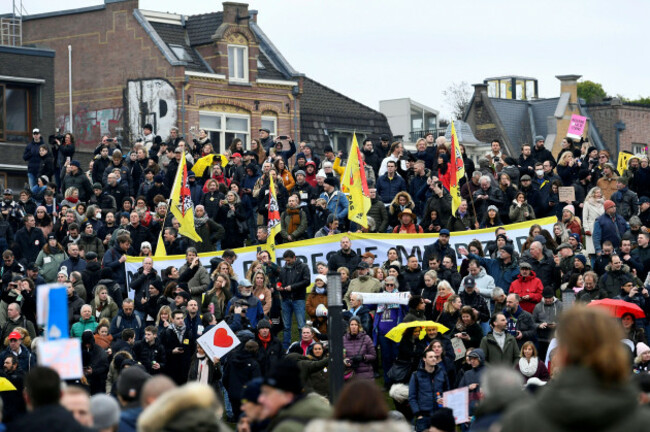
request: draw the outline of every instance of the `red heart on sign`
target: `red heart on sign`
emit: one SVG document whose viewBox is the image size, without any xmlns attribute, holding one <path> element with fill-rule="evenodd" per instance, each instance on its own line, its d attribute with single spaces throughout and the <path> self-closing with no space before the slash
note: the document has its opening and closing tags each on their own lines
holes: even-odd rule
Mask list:
<svg viewBox="0 0 650 432">
<path fill-rule="evenodd" d="M 213 342 L 215 346 L 219 347 L 226 348 L 232 345 L 234 341 L 232 337 L 228 335 L 228 332 L 223 328 L 218 328 L 214 334 L 213 338 Z"/>
</svg>

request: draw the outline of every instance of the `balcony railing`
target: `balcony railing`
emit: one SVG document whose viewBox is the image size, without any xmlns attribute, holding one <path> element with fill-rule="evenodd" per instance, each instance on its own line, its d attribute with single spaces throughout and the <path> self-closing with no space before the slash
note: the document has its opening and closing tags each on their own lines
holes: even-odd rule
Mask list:
<svg viewBox="0 0 650 432">
<path fill-rule="evenodd" d="M 409 141 L 415 143 L 419 138 L 424 138 L 427 134 L 432 133 L 436 138 L 440 136 L 444 136 L 446 128 L 436 128 L 438 129 L 421 130 L 411 131 L 409 134 Z"/>
</svg>

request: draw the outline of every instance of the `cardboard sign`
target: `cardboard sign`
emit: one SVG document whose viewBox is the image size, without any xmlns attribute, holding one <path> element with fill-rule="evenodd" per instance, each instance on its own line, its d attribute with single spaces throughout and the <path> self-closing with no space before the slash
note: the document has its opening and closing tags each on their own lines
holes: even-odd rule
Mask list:
<svg viewBox="0 0 650 432">
<path fill-rule="evenodd" d="M 455 361 L 461 359 L 465 356 L 466 352 L 466 348 L 465 347 L 462 339 L 455 337 L 451 339 L 452 346 L 454 350 L 455 357 Z"/>
<path fill-rule="evenodd" d="M 562 186 L 558 188 L 559 202 L 564 203 L 568 202 L 567 201 L 567 200 L 572 203 L 575 199 L 575 188 L 572 186 Z"/>
<path fill-rule="evenodd" d="M 443 393 L 443 403 L 444 407 L 450 408 L 453 412 L 454 417 L 456 424 L 462 424 L 470 421 L 469 410 L 469 387 L 463 387 Z"/>
<path fill-rule="evenodd" d="M 50 367 L 58 372 L 62 380 L 77 379 L 83 377 L 81 342 L 77 337 L 72 339 L 62 339 L 51 341 L 43 341 L 38 344 L 37 355 L 39 365 Z"/>
<path fill-rule="evenodd" d="M 569 127 L 566 136 L 570 138 L 576 139 L 580 139 L 584 131 L 586 124 L 586 117 L 574 114 L 571 118 Z"/>
<path fill-rule="evenodd" d="M 231 328 L 227 325 L 225 321 L 221 321 L 220 323 L 202 336 L 197 340 L 198 344 L 202 347 L 208 357 L 212 359 L 215 357 L 221 358 L 241 343 Z"/>
</svg>

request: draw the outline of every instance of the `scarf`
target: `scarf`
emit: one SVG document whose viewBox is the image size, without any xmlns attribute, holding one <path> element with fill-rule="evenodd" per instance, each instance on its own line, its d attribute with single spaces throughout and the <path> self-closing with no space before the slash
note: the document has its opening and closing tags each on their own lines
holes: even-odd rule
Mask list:
<svg viewBox="0 0 650 432">
<path fill-rule="evenodd" d="M 181 325 L 183 326 L 177 327 L 176 325 L 172 325 L 172 328 L 181 344 L 183 342 L 183 338 L 186 328 L 185 324 Z"/>
<path fill-rule="evenodd" d="M 315 292 L 318 294 L 325 294 L 326 290 L 326 288 L 324 287 L 314 287 Z"/>
<path fill-rule="evenodd" d="M 210 383 L 208 382 L 209 376 L 209 364 L 206 355 L 201 355 L 197 354 L 197 358 L 198 362 L 197 367 L 198 367 L 197 376 L 197 382 L 207 385 Z"/>
<path fill-rule="evenodd" d="M 519 361 L 519 369 L 521 373 L 525 376 L 529 378 L 533 376 L 536 372 L 538 367 L 538 357 L 531 357 L 529 362 L 525 357 L 521 357 Z"/>
<path fill-rule="evenodd" d="M 208 218 L 207 214 L 206 216 L 200 217 L 194 217 L 195 227 L 198 228 L 202 226 L 206 223 L 207 223 Z"/>
<path fill-rule="evenodd" d="M 495 339 L 495 340 L 501 349 L 502 350 L 503 350 L 505 343 L 506 336 L 505 332 L 498 332 L 495 330 L 493 330 L 493 335 Z"/>
<path fill-rule="evenodd" d="M 64 199 L 74 204 L 75 204 L 80 200 L 77 198 L 75 198 L 71 196 L 67 197 Z"/>
<path fill-rule="evenodd" d="M 259 333 L 258 335 L 259 339 L 262 343 L 265 349 L 266 349 L 271 340 L 271 333 L 270 333 L 266 336 L 268 337 L 262 337 Z"/>
<path fill-rule="evenodd" d="M 291 233 L 295 232 L 298 228 L 300 224 L 300 209 L 293 209 L 287 208 L 286 212 L 290 217 L 289 225 L 287 230 L 290 234 Z"/>
<path fill-rule="evenodd" d="M 441 312 L 443 309 L 444 304 L 451 295 L 451 293 L 450 293 L 445 296 L 438 296 L 435 301 L 435 307 L 436 311 Z"/>
</svg>

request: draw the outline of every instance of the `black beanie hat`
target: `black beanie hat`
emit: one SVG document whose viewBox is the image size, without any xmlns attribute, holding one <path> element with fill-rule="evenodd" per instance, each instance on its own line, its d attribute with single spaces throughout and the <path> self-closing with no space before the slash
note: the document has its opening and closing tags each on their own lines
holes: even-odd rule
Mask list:
<svg viewBox="0 0 650 432">
<path fill-rule="evenodd" d="M 276 364 L 264 381 L 264 385 L 266 385 L 289 393 L 298 394 L 302 393 L 302 383 L 300 377 L 300 370 L 295 361 L 284 359 Z"/>
</svg>

